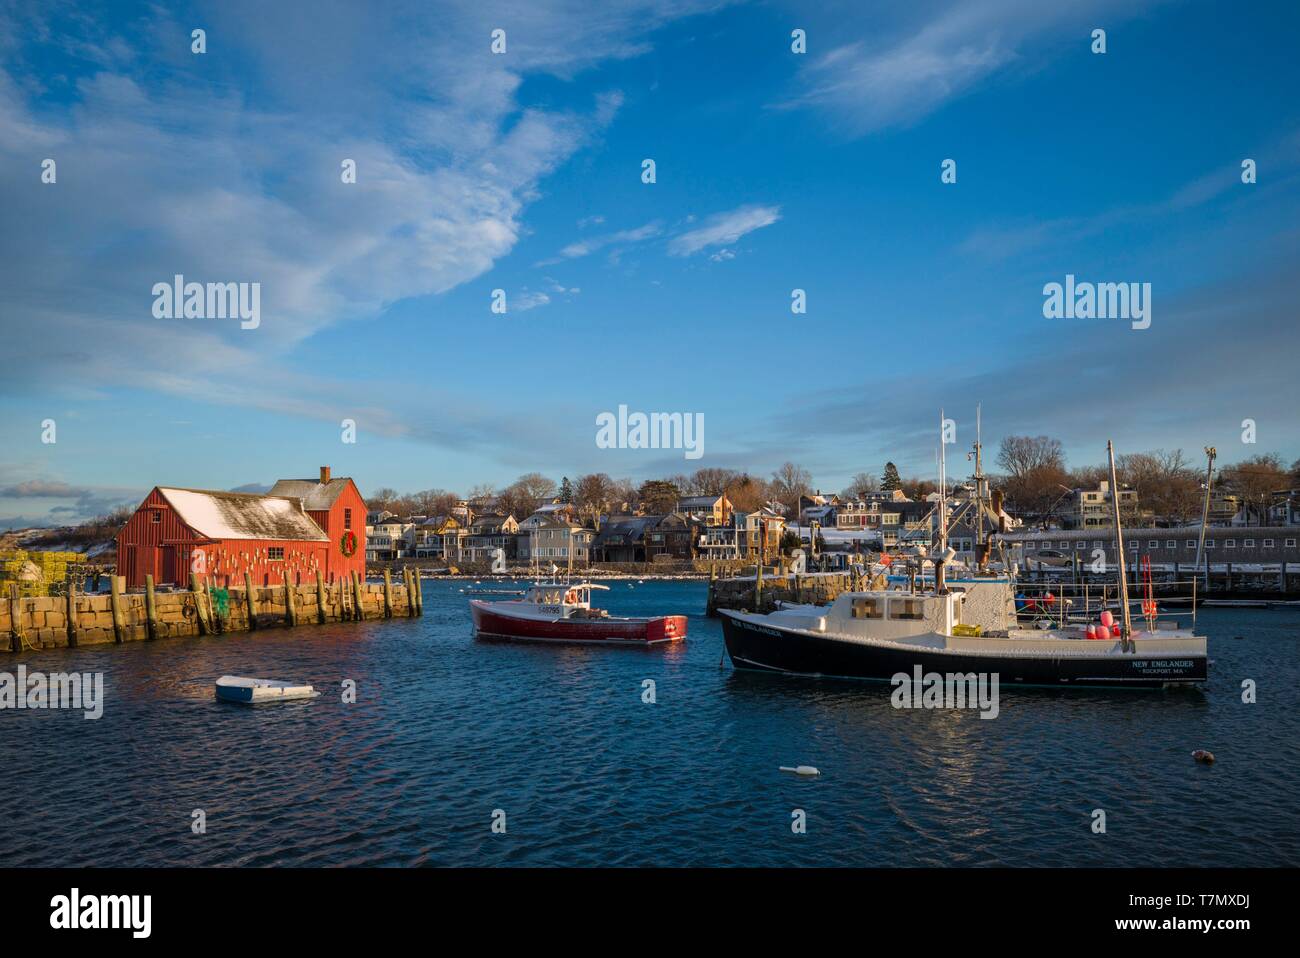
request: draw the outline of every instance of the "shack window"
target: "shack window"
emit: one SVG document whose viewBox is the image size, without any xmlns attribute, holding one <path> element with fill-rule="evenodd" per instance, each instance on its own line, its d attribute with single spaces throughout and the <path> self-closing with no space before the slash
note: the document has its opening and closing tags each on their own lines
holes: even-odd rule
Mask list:
<svg viewBox="0 0 1300 958">
<path fill-rule="evenodd" d="M 268 561 L 282 561 L 284 558 L 284 547 L 268 547 Z"/>
<path fill-rule="evenodd" d="M 345 530 L 350 530 L 352 527 L 351 523 L 352 521 L 352 510 L 349 508 L 345 508 L 344 513 L 344 526 Z"/>
<path fill-rule="evenodd" d="M 852 603 L 852 618 L 860 618 L 879 619 L 883 617 L 883 601 L 876 598 L 853 598 Z"/>
<path fill-rule="evenodd" d="M 152 510 L 151 513 L 151 523 L 161 523 L 161 510 Z"/>
<path fill-rule="evenodd" d="M 923 618 L 922 605 L 921 600 L 908 598 L 910 599 L 892 599 L 890 606 L 890 617 L 894 619 L 911 620 L 919 620 Z"/>
</svg>

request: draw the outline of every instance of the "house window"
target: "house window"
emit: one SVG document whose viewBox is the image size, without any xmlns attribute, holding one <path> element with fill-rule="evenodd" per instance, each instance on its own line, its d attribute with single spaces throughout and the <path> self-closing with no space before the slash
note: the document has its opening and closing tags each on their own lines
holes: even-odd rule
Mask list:
<svg viewBox="0 0 1300 958">
<path fill-rule="evenodd" d="M 1255 544 L 1255 540 L 1252 538 L 1244 539 L 1243 548 L 1254 548 Z"/>
<path fill-rule="evenodd" d="M 1166 540 L 1166 548 L 1170 550 L 1177 549 L 1176 540 Z"/>
<path fill-rule="evenodd" d="M 1263 542 L 1263 547 L 1269 549 L 1274 548 L 1275 543 L 1273 539 L 1264 539 Z"/>
<path fill-rule="evenodd" d="M 1295 538 L 1289 538 L 1285 540 L 1285 548 L 1295 548 L 1297 541 Z"/>
<path fill-rule="evenodd" d="M 1196 540 L 1189 539 L 1185 541 L 1185 547 L 1189 549 L 1196 548 Z"/>
<path fill-rule="evenodd" d="M 890 603 L 890 617 L 894 619 L 911 620 L 919 620 L 923 618 L 922 605 L 919 599 L 893 599 Z"/>
<path fill-rule="evenodd" d="M 349 508 L 344 508 L 344 529 L 349 531 L 352 527 L 351 523 L 352 521 L 352 510 Z"/>
<path fill-rule="evenodd" d="M 1236 539 L 1229 539 L 1225 541 L 1225 548 L 1236 548 Z"/>
<path fill-rule="evenodd" d="M 1214 539 L 1208 539 L 1205 543 L 1205 548 L 1208 549 L 1215 548 L 1216 544 Z"/>
<path fill-rule="evenodd" d="M 1159 540 L 1149 540 L 1148 545 L 1148 549 L 1155 550 L 1159 549 Z"/>
<path fill-rule="evenodd" d="M 161 523 L 161 510 L 152 510 L 151 513 L 151 517 L 150 521 L 153 523 Z"/>
<path fill-rule="evenodd" d="M 883 600 L 872 598 L 853 598 L 852 603 L 852 618 L 861 618 L 879 619 L 883 617 Z"/>
<path fill-rule="evenodd" d="M 269 561 L 284 561 L 284 547 L 269 547 L 267 551 Z"/>
<path fill-rule="evenodd" d="M 1070 543 L 1066 541 L 1059 542 L 1059 548 L 1063 550 L 1070 548 Z"/>
</svg>

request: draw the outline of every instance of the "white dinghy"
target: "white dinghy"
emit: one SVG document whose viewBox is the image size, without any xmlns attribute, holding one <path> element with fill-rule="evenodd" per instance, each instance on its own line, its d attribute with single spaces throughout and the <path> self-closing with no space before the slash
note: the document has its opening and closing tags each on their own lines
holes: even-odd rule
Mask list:
<svg viewBox="0 0 1300 958">
<path fill-rule="evenodd" d="M 320 695 L 311 685 L 297 685 L 287 682 L 226 675 L 218 679 L 215 685 L 216 697 L 220 700 L 247 704 L 290 700 L 316 697 Z"/>
</svg>

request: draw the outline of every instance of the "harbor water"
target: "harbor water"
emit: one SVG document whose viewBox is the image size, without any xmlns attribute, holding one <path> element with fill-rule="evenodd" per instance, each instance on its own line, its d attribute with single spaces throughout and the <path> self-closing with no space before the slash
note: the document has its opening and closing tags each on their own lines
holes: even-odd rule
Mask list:
<svg viewBox="0 0 1300 958">
<path fill-rule="evenodd" d="M 690 612 L 689 640 L 672 648 L 619 649 L 475 641 L 463 581 L 425 581 L 425 616 L 6 656 L 0 670 L 104 672 L 104 716 L 86 721 L 80 711 L 0 711 L 0 746 L 6 806 L 0 853 L 9 865 L 88 866 L 1300 866 L 1300 649 L 1300 609 L 1203 609 L 1198 630 L 1210 636 L 1211 682 L 1200 690 L 1067 692 L 1002 688 L 997 718 L 981 719 L 978 710 L 895 710 L 887 685 L 736 672 L 722 657 L 721 627 L 705 616 L 703 582 L 616 582 L 598 600 L 614 614 Z M 303 681 L 324 693 L 314 700 L 250 707 L 214 702 L 213 681 L 224 673 Z M 815 765 L 820 777 L 794 777 L 778 768 Z M 1194 763 L 1190 753 L 1203 747 L 1218 757 L 1213 766 Z M 1257 703 L 1243 703 L 1244 680 L 1256 683 Z M 1095 810 L 1105 812 L 1105 833 L 1094 832 Z M 356 703 L 342 701 L 348 681 L 355 683 Z M 807 832 L 791 829 L 801 809 Z"/>
</svg>

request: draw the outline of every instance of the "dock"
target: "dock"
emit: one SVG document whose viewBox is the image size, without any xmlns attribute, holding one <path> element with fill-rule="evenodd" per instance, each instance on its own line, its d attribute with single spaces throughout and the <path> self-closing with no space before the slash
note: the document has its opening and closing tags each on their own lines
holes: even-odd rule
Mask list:
<svg viewBox="0 0 1300 958">
<path fill-rule="evenodd" d="M 189 590 L 155 590 L 150 576 L 143 590 L 127 593 L 123 577 L 111 576 L 109 594 L 80 594 L 73 586 L 64 595 L 41 597 L 21 596 L 16 584 L 10 584 L 7 596 L 0 600 L 0 650 L 12 652 L 243 632 L 422 615 L 423 607 L 417 570 L 404 571 L 400 584 L 388 573 L 380 583 L 367 582 L 356 575 L 327 583 L 319 573 L 314 581 L 255 586 L 248 576 L 243 587 L 217 587 L 193 574 Z"/>
</svg>

